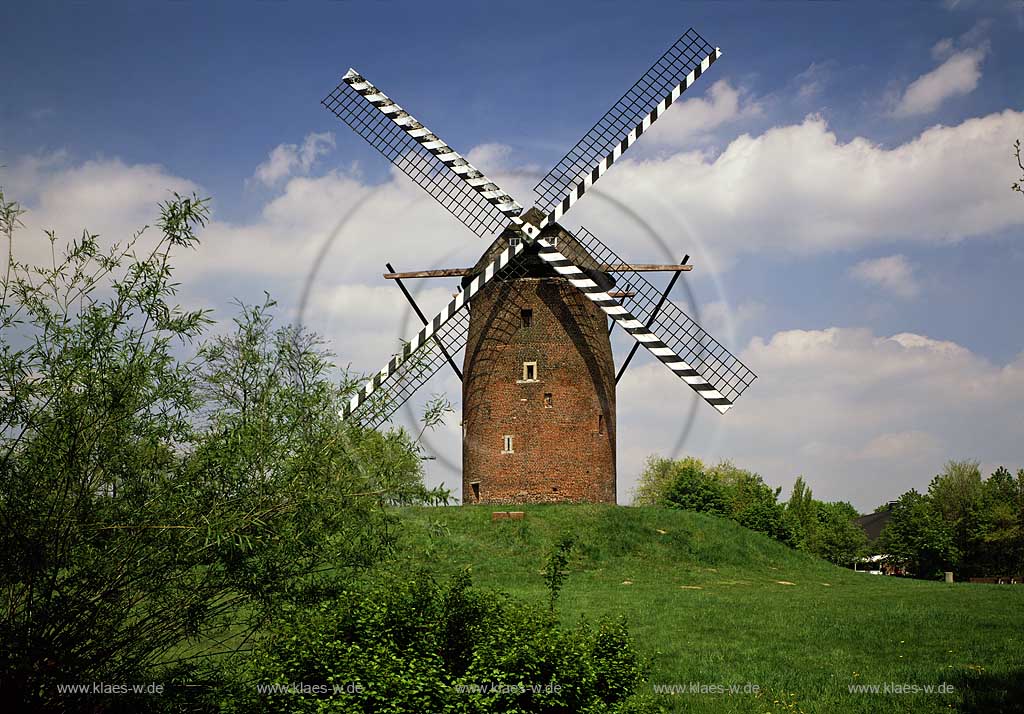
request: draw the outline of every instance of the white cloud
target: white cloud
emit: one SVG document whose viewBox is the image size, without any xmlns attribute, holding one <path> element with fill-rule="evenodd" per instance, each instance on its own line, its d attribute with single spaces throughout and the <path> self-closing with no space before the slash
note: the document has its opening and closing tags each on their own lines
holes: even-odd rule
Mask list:
<svg viewBox="0 0 1024 714">
<path fill-rule="evenodd" d="M 666 158 L 620 161 L 594 189 L 630 207 L 654 231 L 677 245 L 682 240 L 697 263 L 725 265 L 738 254 L 771 253 L 808 254 L 849 250 L 900 241 L 932 243 L 986 236 L 1024 223 L 1017 196 L 1006 189 L 1015 178 L 1007 153 L 1024 124 L 1024 113 L 1008 110 L 948 126 L 934 126 L 903 144 L 888 149 L 862 137 L 840 142 L 822 117 L 811 115 L 799 124 L 776 127 L 756 136 L 743 134 L 716 156 L 700 152 L 677 153 Z M 638 224 L 606 200 L 584 198 L 570 216 L 593 229 L 615 247 L 622 236 L 639 235 Z"/>
<path fill-rule="evenodd" d="M 507 169 L 509 159 L 512 154 L 512 147 L 499 143 L 485 143 L 472 148 L 466 155 L 466 159 L 485 174 L 493 173 L 498 170 Z"/>
<path fill-rule="evenodd" d="M 717 300 L 704 304 L 700 310 L 700 324 L 706 331 L 731 349 L 736 345 L 737 334 L 754 323 L 766 313 L 766 307 L 763 303 L 756 301 L 743 301 L 735 306 L 724 300 Z"/>
<path fill-rule="evenodd" d="M 362 372 L 382 367 L 391 355 L 400 351 L 401 342 L 423 326 L 394 282 L 380 279 L 376 282 L 327 285 L 313 293 L 303 321 L 316 332 L 341 338 L 344 344 L 343 360 Z M 443 305 L 451 299 L 450 282 L 407 280 L 406 287 L 412 292 L 417 303 L 429 319 Z M 435 307 L 431 313 L 427 311 L 426 306 Z M 370 280 L 380 275 L 365 276 Z"/>
<path fill-rule="evenodd" d="M 673 247 L 683 245 L 701 265 L 727 264 L 736 254 L 849 250 L 892 241 L 929 242 L 970 238 L 1024 224 L 1016 197 L 1005 188 L 1015 178 L 1005 153 L 1024 124 L 1024 113 L 1008 110 L 947 127 L 936 126 L 904 144 L 887 149 L 860 137 L 841 143 L 821 117 L 809 116 L 803 122 L 737 138 L 717 156 L 692 151 L 648 160 L 623 159 L 571 213 L 626 256 L 634 257 L 627 242 L 642 243 L 637 224 L 599 195 L 605 194 L 628 206 Z M 390 259 L 401 270 L 470 265 L 485 245 L 396 169 L 389 181 L 371 187 L 355 172 L 332 171 L 324 175 L 291 177 L 250 223 L 213 222 L 205 229 L 202 249 L 183 258 L 193 277 L 263 276 L 300 283 L 326 242 L 334 238 L 322 267 L 333 283 L 366 283 Z M 195 183 L 152 165 L 127 165 L 117 159 L 74 163 L 64 155 L 29 157 L 13 164 L 5 181 L 10 195 L 22 199 L 32 210 L 26 221 L 37 227 L 54 227 L 64 236 L 77 236 L 83 227 L 121 239 L 156 216 L 156 204 L 174 192 L 200 190 Z M 493 178 L 520 197 L 526 197 L 531 177 L 504 173 L 505 148 L 488 144 L 469 153 L 499 168 Z"/>
<path fill-rule="evenodd" d="M 954 48 L 954 43 L 952 38 L 943 38 L 934 44 L 931 50 L 931 55 L 936 61 L 943 60 L 950 56 L 953 52 Z"/>
<path fill-rule="evenodd" d="M 981 75 L 981 66 L 986 54 L 985 48 L 964 49 L 951 55 L 938 67 L 913 81 L 906 89 L 892 110 L 893 115 L 900 118 L 932 113 L 947 99 L 968 94 L 976 88 Z M 941 53 L 949 50 L 941 41 L 933 50 L 933 56 L 937 50 Z"/>
<path fill-rule="evenodd" d="M 823 89 L 831 70 L 831 62 L 812 62 L 805 70 L 796 76 L 796 81 L 798 85 L 798 96 L 802 99 L 809 99 L 820 94 Z"/>
<path fill-rule="evenodd" d="M 707 93 L 707 98 L 700 96 L 687 99 L 677 103 L 645 133 L 643 144 L 638 145 L 647 148 L 661 148 L 681 145 L 689 141 L 693 136 L 705 134 L 718 127 L 743 119 L 760 115 L 763 111 L 763 106 L 744 92 L 734 87 L 726 80 L 718 80 L 712 84 Z"/>
<path fill-rule="evenodd" d="M 16 237 L 15 252 L 18 259 L 30 261 L 49 260 L 50 247 L 42 232 L 52 228 L 61 239 L 77 239 L 85 229 L 100 236 L 101 243 L 124 241 L 144 226 L 153 222 L 158 215 L 158 203 L 171 199 L 174 192 L 184 195 L 200 191 L 200 187 L 190 180 L 171 175 L 162 166 L 145 164 L 127 165 L 118 159 L 97 159 L 76 164 L 70 162 L 65 151 L 27 156 L 15 161 L 3 182 L 9 198 L 20 202 L 29 210 L 22 218 L 25 227 Z"/>
<path fill-rule="evenodd" d="M 317 158 L 328 153 L 335 148 L 335 138 L 333 132 L 309 133 L 301 145 L 291 144 L 280 144 L 271 151 L 268 159 L 257 167 L 254 178 L 266 186 L 272 186 L 295 173 L 305 174 L 309 172 Z"/>
<path fill-rule="evenodd" d="M 943 445 L 936 437 L 926 432 L 918 430 L 905 431 L 881 434 L 870 440 L 859 453 L 860 459 L 893 462 L 910 459 L 915 460 L 928 457 L 942 457 Z"/>
<path fill-rule="evenodd" d="M 914 275 L 913 267 L 904 255 L 898 254 L 879 258 L 864 260 L 851 267 L 849 274 L 854 278 L 869 285 L 879 287 L 896 296 L 906 298 L 912 298 L 919 294 L 921 288 Z"/>
<path fill-rule="evenodd" d="M 1017 199 L 1006 188 L 1014 179 L 1006 151 L 1024 123 L 1022 112 L 1004 111 L 950 127 L 936 126 L 902 145 L 886 148 L 860 137 L 842 143 L 820 117 L 735 139 L 718 155 L 692 151 L 654 159 L 621 161 L 595 189 L 627 203 L 673 246 L 685 247 L 701 265 L 714 265 L 707 253 L 724 261 L 740 253 L 815 253 L 906 241 L 961 240 L 1024 224 Z M 878 337 L 862 329 L 832 328 L 828 330 L 791 331 L 752 341 L 740 357 L 762 376 L 725 418 L 699 403 L 695 432 L 685 448 L 708 458 L 727 456 L 788 488 L 796 474 L 806 474 L 819 497 L 852 499 L 865 509 L 927 479 L 945 457 L 976 457 L 1024 464 L 1018 445 L 1024 419 L 1017 406 L 1024 395 L 1024 360 L 996 366 L 959 345 L 912 334 Z M 333 171 L 320 176 L 290 176 L 250 223 L 215 221 L 204 231 L 201 249 L 181 257 L 178 274 L 191 296 L 233 279 L 252 291 L 238 296 L 253 301 L 264 288 L 293 305 L 314 262 L 321 264 L 305 321 L 326 336 L 340 360 L 363 372 L 380 368 L 400 336 L 418 327 L 396 287 L 380 278 L 387 260 L 400 270 L 469 266 L 486 246 L 397 171 L 385 182 L 371 187 L 354 172 Z M 6 180 L 12 197 L 26 197 L 34 224 L 52 225 L 75 237 L 84 225 L 120 239 L 155 218 L 155 204 L 176 191 L 198 190 L 194 183 L 156 166 L 132 166 L 116 160 L 72 163 L 65 157 L 38 157 L 12 167 L 24 193 Z M 619 493 L 627 494 L 644 458 L 652 451 L 669 454 L 694 397 L 665 367 L 640 358 L 623 379 L 619 392 Z M 640 259 L 637 226 L 589 194 L 574 213 L 629 259 Z M 506 172 L 507 151 L 490 145 L 470 155 L 498 169 L 493 178 L 522 198 L 532 181 Z M 429 318 L 448 300 L 455 280 L 428 282 L 417 298 Z M 458 429 L 447 428 L 433 437 L 439 451 L 458 459 Z M 733 324 L 754 324 L 764 307 L 742 302 L 732 313 Z M 705 323 L 728 323 L 725 302 L 705 304 Z M 460 390 L 451 375 L 440 375 L 428 392 L 444 389 L 456 401 Z"/>
</svg>

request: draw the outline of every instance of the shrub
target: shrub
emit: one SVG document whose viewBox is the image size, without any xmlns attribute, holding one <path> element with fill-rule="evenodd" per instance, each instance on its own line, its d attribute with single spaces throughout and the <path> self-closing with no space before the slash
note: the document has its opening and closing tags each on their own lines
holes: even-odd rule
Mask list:
<svg viewBox="0 0 1024 714">
<path fill-rule="evenodd" d="M 699 470 L 704 471 L 704 465 L 702 461 L 694 457 L 686 457 L 680 461 L 676 461 L 651 455 L 646 461 L 634 493 L 633 504 L 639 506 L 647 506 L 664 505 L 665 495 L 676 479 L 679 468 L 683 465 L 688 465 Z"/>
<path fill-rule="evenodd" d="M 707 474 L 697 460 L 684 460 L 676 463 L 674 478 L 663 497 L 663 504 L 676 508 L 724 516 L 729 514 L 730 506 L 724 486 L 720 480 Z"/>
<path fill-rule="evenodd" d="M 465 572 L 441 586 L 425 575 L 379 581 L 367 580 L 331 602 L 304 609 L 289 609 L 279 618 L 234 687 L 225 708 L 231 711 L 276 710 L 400 713 L 425 712 L 470 714 L 500 712 L 615 712 L 639 705 L 631 699 L 645 676 L 641 662 L 621 620 L 563 629 L 547 610 L 528 607 L 501 594 L 476 590 Z M 265 694 L 258 689 L 273 684 L 300 686 L 299 693 Z M 322 693 L 300 693 L 303 688 L 324 687 Z"/>
</svg>

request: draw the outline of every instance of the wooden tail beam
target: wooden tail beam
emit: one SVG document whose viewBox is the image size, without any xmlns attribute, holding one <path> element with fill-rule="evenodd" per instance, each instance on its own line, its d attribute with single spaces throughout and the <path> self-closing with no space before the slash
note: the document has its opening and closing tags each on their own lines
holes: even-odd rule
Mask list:
<svg viewBox="0 0 1024 714">
<path fill-rule="evenodd" d="M 671 291 L 680 273 L 676 272 L 672 277 L 650 317 L 647 323 L 647 327 L 650 328 L 656 318 L 658 313 Z M 639 343 L 634 343 L 627 357 L 616 376 L 615 381 L 617 385 L 638 348 Z M 678 267 L 693 268 L 687 264 L 690 256 L 686 254 Z"/>
<path fill-rule="evenodd" d="M 396 280 L 407 279 L 430 278 L 462 277 L 471 273 L 472 268 L 452 268 L 405 272 L 395 272 L 389 268 L 389 272 L 383 275 L 384 279 Z M 599 269 L 604 272 L 688 272 L 694 269 L 692 265 L 639 264 L 638 264 L 602 264 Z"/>
<path fill-rule="evenodd" d="M 399 278 L 394 278 L 397 284 L 421 321 L 424 326 L 428 323 L 427 319 L 421 311 L 413 298 Z M 461 381 L 463 380 L 463 375 L 460 369 L 458 368 L 453 359 L 442 344 L 440 340 L 435 338 L 436 343 L 452 368 Z M 390 263 L 386 263 L 387 270 L 392 274 L 398 275 Z"/>
</svg>

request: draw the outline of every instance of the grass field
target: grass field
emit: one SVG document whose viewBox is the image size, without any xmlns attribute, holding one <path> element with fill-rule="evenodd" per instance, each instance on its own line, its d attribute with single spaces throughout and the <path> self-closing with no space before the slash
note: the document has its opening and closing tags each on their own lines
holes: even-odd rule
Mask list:
<svg viewBox="0 0 1024 714">
<path fill-rule="evenodd" d="M 540 603 L 548 597 L 539 569 L 553 542 L 565 532 L 579 539 L 558 608 L 564 622 L 624 614 L 640 650 L 652 662 L 647 690 L 670 712 L 1024 712 L 1024 587 L 938 583 L 857 574 L 800 553 L 720 518 L 663 509 L 578 505 L 526 506 L 526 520 L 490 522 L 491 507 L 402 508 L 401 558 L 388 566 L 403 569 L 426 568 L 439 579 L 469 565 L 476 583 Z M 759 693 L 691 693 L 691 685 L 722 686 L 756 684 Z M 889 693 L 893 686 L 954 686 L 953 693 Z M 850 685 L 880 685 L 880 693 L 851 693 Z M 682 686 L 684 693 L 654 693 L 655 685 Z"/>
</svg>

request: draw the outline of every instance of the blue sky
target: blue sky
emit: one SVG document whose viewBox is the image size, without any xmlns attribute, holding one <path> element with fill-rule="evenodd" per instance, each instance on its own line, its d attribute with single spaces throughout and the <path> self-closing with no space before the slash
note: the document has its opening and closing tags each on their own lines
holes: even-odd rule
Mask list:
<svg viewBox="0 0 1024 714">
<path fill-rule="evenodd" d="M 986 466 L 1023 466 L 1024 329 L 1018 312 L 1024 301 L 1024 200 L 1010 193 L 1013 137 L 1024 137 L 1024 78 L 1019 57 L 1024 40 L 1024 2 L 916 4 L 834 3 L 444 3 L 426 13 L 421 2 L 22 3 L 5 9 L 4 86 L 0 98 L 0 185 L 28 206 L 25 251 L 44 226 L 72 237 L 85 226 L 115 238 L 152 219 L 156 202 L 177 189 L 213 196 L 215 219 L 198 254 L 182 258 L 183 301 L 228 313 L 230 297 L 254 301 L 268 288 L 290 316 L 313 257 L 344 214 L 359 215 L 334 241 L 315 288 L 312 322 L 343 360 L 364 371 L 378 368 L 409 321 L 400 294 L 378 276 L 386 259 L 405 269 L 471 264 L 485 245 L 392 172 L 385 161 L 318 104 L 352 65 L 528 204 L 530 187 L 683 31 L 691 25 L 725 52 L 717 64 L 597 188 L 643 213 L 672 250 L 666 256 L 598 193 L 568 215 L 567 226 L 583 222 L 623 255 L 641 262 L 690 252 L 696 267 L 677 297 L 762 377 L 727 417 L 702 409 L 684 449 L 710 459 L 729 457 L 787 489 L 801 472 L 820 497 L 845 498 L 866 509 L 927 481 L 947 458 L 977 458 Z M 620 388 L 620 500 L 625 501 L 645 454 L 671 452 L 692 396 L 642 358 Z M 457 423 L 431 442 L 452 463 L 458 460 Z M 418 285 L 427 311 L 439 309 L 451 285 Z M 432 464 L 429 478 L 456 486 L 455 470 Z M 440 375 L 430 388 L 457 396 L 457 385 Z"/>
</svg>

